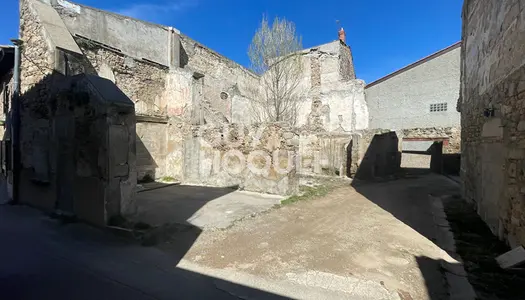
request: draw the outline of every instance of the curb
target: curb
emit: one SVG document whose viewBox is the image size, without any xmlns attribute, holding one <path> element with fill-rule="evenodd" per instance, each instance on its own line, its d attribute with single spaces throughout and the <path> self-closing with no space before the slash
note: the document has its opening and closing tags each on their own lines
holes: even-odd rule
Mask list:
<svg viewBox="0 0 525 300">
<path fill-rule="evenodd" d="M 448 254 L 453 260 L 450 262 L 440 259 L 440 265 L 444 272 L 448 287 L 449 299 L 454 300 L 475 300 L 476 296 L 475 292 L 467 277 L 467 272 L 465 271 L 461 257 L 457 254 L 455 240 L 445 213 L 441 197 L 435 197 L 429 194 L 429 199 L 432 205 L 432 213 L 436 231 L 436 244 Z"/>
</svg>

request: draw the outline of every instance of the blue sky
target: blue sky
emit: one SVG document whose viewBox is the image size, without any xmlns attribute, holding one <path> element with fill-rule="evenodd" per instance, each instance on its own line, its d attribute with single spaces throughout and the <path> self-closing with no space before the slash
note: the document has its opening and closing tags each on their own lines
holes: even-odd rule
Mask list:
<svg viewBox="0 0 525 300">
<path fill-rule="evenodd" d="M 243 65 L 248 66 L 249 62 L 246 52 L 263 13 L 270 17 L 279 16 L 295 22 L 298 32 L 303 38 L 304 48 L 329 42 L 337 39 L 337 27 L 336 20 L 340 20 L 347 33 L 347 42 L 352 48 L 357 76 L 368 83 L 460 40 L 462 0 L 323 0 L 159 0 L 76 0 L 79 3 L 128 15 L 149 21 L 172 26 L 194 39 Z M 18 28 L 18 0 L 2 0 L 3 7 L 0 19 L 0 44 L 8 44 L 10 38 L 17 36 Z"/>
</svg>

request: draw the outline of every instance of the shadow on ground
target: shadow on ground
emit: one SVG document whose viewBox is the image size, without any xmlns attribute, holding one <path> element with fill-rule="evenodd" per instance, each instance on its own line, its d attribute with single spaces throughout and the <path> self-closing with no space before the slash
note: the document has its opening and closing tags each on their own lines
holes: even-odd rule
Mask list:
<svg viewBox="0 0 525 300">
<path fill-rule="evenodd" d="M 266 299 L 285 299 L 283 297 L 250 287 L 177 268 L 178 259 L 166 254 L 156 248 L 142 247 L 124 239 L 120 239 L 105 231 L 79 223 L 63 224 L 46 217 L 31 208 L 19 206 L 1 205 L 0 210 L 0 234 L 4 238 L 0 250 L 0 288 L 3 298 L 10 299 L 174 299 L 245 299 L 249 298 Z"/>
<path fill-rule="evenodd" d="M 403 153 L 398 152 L 398 145 L 399 141 L 395 133 L 389 133 L 389 136 L 375 137 L 366 152 L 363 160 L 365 164 L 359 167 L 352 185 L 356 191 L 381 208 L 432 242 L 436 243 L 436 230 L 433 219 L 432 210 L 432 205 L 429 199 L 429 195 L 454 195 L 459 194 L 459 186 L 442 175 L 434 174 L 430 170 L 442 170 L 442 165 L 441 155 L 436 159 L 434 152 L 439 152 L 441 144 L 434 144 L 427 152 L 432 155 L 429 168 L 401 168 L 401 160 Z M 446 284 L 441 267 L 442 261 L 427 257 L 416 257 L 416 261 L 425 281 L 430 300 L 447 299 Z M 404 299 L 411 299 L 409 295 L 399 295 Z"/>
<path fill-rule="evenodd" d="M 510 250 L 508 246 L 493 235 L 488 226 L 482 220 L 476 212 L 474 206 L 457 197 L 446 197 L 443 201 L 444 208 L 452 231 L 453 231 L 458 254 L 462 257 L 469 281 L 475 289 L 479 300 L 499 299 L 514 300 L 525 299 L 525 269 L 518 268 L 505 270 L 500 268 L 495 259 L 498 256 Z"/>
</svg>

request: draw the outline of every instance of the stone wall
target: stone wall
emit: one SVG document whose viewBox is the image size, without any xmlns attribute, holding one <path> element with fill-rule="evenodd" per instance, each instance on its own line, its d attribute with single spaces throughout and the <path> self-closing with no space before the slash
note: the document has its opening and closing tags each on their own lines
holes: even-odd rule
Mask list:
<svg viewBox="0 0 525 300">
<path fill-rule="evenodd" d="M 167 104 L 163 96 L 168 68 L 161 65 L 155 64 L 123 54 L 104 45 L 84 38 L 77 37 L 75 40 L 84 54 L 87 64 L 86 69 L 92 68 L 98 75 L 112 81 L 131 99 L 135 102 L 136 111 L 137 115 L 158 116 L 167 116 Z"/>
<path fill-rule="evenodd" d="M 297 125 L 313 131 L 346 132 L 368 128 L 368 111 L 365 99 L 364 88 L 364 81 L 355 79 L 355 74 L 350 49 L 339 40 L 334 42 L 307 49 L 302 51 L 303 71 L 303 79 L 299 88 L 305 98 L 300 108 Z"/>
<path fill-rule="evenodd" d="M 465 1 L 463 12 L 461 79 L 461 98 L 458 106 L 461 112 L 462 134 L 462 156 L 461 167 L 462 193 L 464 198 L 475 203 L 479 214 L 486 222 L 494 233 L 506 240 L 513 246 L 525 244 L 525 177 L 524 172 L 525 158 L 525 99 L 525 7 L 521 0 L 502 1 L 491 0 L 487 1 Z"/>
<path fill-rule="evenodd" d="M 321 175 L 347 177 L 347 147 L 351 139 L 351 135 L 342 133 L 319 133 L 315 134 L 301 133 L 299 140 L 299 152 L 297 164 L 298 168 L 298 172 L 302 175 Z"/>
<path fill-rule="evenodd" d="M 198 43 L 186 36 L 181 35 L 181 67 L 205 75 L 202 79 L 203 89 L 201 101 L 206 114 L 220 113 L 222 118 L 221 122 L 240 123 L 251 123 L 251 111 L 248 102 L 258 96 L 259 78 L 260 77 L 243 67 L 208 48 Z"/>
<path fill-rule="evenodd" d="M 367 180 L 392 175 L 398 172 L 401 164 L 401 155 L 399 145 L 399 139 L 394 131 L 387 130 L 367 130 L 356 133 L 352 135 L 352 140 L 349 146 L 350 150 L 347 151 L 351 154 L 351 160 L 349 164 L 349 175 L 358 179 L 362 179 Z"/>
<path fill-rule="evenodd" d="M 449 127 L 445 128 L 433 127 L 431 128 L 420 128 L 406 129 L 397 131 L 398 137 L 404 141 L 423 142 L 443 142 L 443 153 L 450 154 L 461 153 L 461 129 L 457 127 Z M 405 150 L 415 150 L 413 149 L 402 149 Z"/>
<path fill-rule="evenodd" d="M 167 93 L 169 71 L 167 67 L 140 59 L 133 58 L 107 46 L 85 38 L 77 37 L 75 40 L 85 56 L 76 63 L 82 64 L 83 73 L 94 73 L 115 83 L 134 103 L 137 117 L 137 167 L 139 180 L 160 178 L 169 175 L 166 169 L 167 143 L 168 103 L 173 93 Z"/>
<path fill-rule="evenodd" d="M 20 9 L 20 37 L 24 42 L 24 46 L 21 51 L 21 56 L 25 58 L 21 60 L 21 81 L 20 88 L 21 94 L 25 94 L 30 88 L 35 95 L 40 96 L 36 99 L 21 98 L 21 124 L 25 124 L 28 126 L 23 126 L 20 133 L 21 153 L 21 165 L 25 168 L 30 168 L 32 165 L 32 160 L 33 153 L 38 147 L 34 147 L 32 142 L 33 136 L 33 129 L 31 124 L 38 128 L 39 124 L 38 119 L 45 119 L 49 117 L 49 96 L 52 83 L 48 81 L 49 84 L 41 84 L 47 76 L 53 72 L 55 64 L 55 49 L 48 38 L 48 34 L 37 14 L 32 1 L 22 1 Z"/>
<path fill-rule="evenodd" d="M 134 104 L 137 116 L 136 134 L 137 146 L 137 170 L 139 179 L 169 176 L 189 182 L 222 186 L 226 179 L 240 182 L 246 189 L 288 194 L 295 186 L 294 176 L 278 176 L 262 179 L 249 172 L 240 177 L 228 176 L 223 173 L 201 175 L 202 167 L 209 161 L 198 159 L 197 174 L 190 165 L 195 161 L 192 155 L 203 152 L 194 143 L 202 137 L 192 135 L 192 127 L 212 131 L 224 124 L 241 124 L 251 135 L 253 124 L 250 101 L 260 96 L 260 77 L 245 68 L 181 34 L 173 28 L 152 24 L 66 1 L 47 1 L 25 0 L 23 7 L 34 5 L 40 18 L 33 19 L 22 10 L 21 30 L 28 49 L 25 54 L 31 59 L 23 60 L 23 90 L 29 88 L 41 96 L 31 99 L 31 109 L 25 111 L 23 122 L 29 122 L 22 132 L 23 162 L 30 169 L 45 151 L 49 125 L 42 120 L 50 117 L 51 90 L 61 85 L 53 79 L 41 84 L 43 78 L 54 70 L 63 75 L 94 74 L 113 82 Z M 345 147 L 353 130 L 368 128 L 368 114 L 364 93 L 364 81 L 356 80 L 350 48 L 340 41 L 301 51 L 304 68 L 302 83 L 304 108 L 301 112 L 299 128 L 307 141 L 303 149 L 308 157 L 318 150 L 321 154 L 319 166 L 308 165 L 305 172 L 316 174 L 329 172 L 342 175 L 346 158 Z M 299 148 L 299 139 L 287 137 L 297 135 L 296 131 L 279 125 L 278 136 L 283 141 L 282 149 Z M 243 152 L 260 150 L 260 148 L 242 148 Z M 256 187 L 256 178 L 263 183 Z M 131 31 L 137 36 L 128 36 Z"/>
<path fill-rule="evenodd" d="M 20 114 L 21 163 L 19 189 L 19 201 L 51 211 L 56 210 L 77 215 L 81 219 L 100 225 L 106 224 L 112 216 L 134 214 L 134 198 L 136 179 L 135 150 L 135 117 L 133 103 L 110 81 L 88 75 L 72 76 L 79 72 L 89 71 L 83 64 L 83 56 L 70 35 L 57 36 L 66 29 L 52 8 L 38 1 L 26 0 L 21 2 L 20 11 L 21 19 L 20 34 L 24 44 L 22 48 Z"/>
<path fill-rule="evenodd" d="M 274 123 L 270 124 L 248 126 L 240 125 L 212 126 L 195 126 L 185 141 L 185 170 L 184 182 L 216 186 L 238 186 L 244 190 L 284 195 L 289 195 L 297 192 L 298 185 L 295 160 L 298 150 L 298 134 L 284 124 Z"/>
<path fill-rule="evenodd" d="M 340 60 L 339 67 L 339 72 L 342 79 L 346 81 L 356 79 L 355 71 L 353 62 L 353 58 L 352 53 L 350 47 L 345 45 L 346 47 L 342 46 L 341 48 L 340 46 L 340 52 L 339 56 Z"/>
</svg>

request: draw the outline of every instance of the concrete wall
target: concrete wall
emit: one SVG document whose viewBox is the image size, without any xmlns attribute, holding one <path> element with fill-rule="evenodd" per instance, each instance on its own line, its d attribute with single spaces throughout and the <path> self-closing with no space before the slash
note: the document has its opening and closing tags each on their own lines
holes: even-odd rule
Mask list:
<svg viewBox="0 0 525 300">
<path fill-rule="evenodd" d="M 370 117 L 370 128 L 382 128 L 396 130 L 414 128 L 445 127 L 459 127 L 460 115 L 456 110 L 457 100 L 459 96 L 460 80 L 460 48 L 456 47 L 445 53 L 378 83 L 366 87 L 366 96 Z M 430 104 L 447 103 L 447 112 L 430 112 Z"/>
<path fill-rule="evenodd" d="M 116 49 L 129 56 L 140 59 L 144 58 L 157 63 L 167 66 L 171 66 L 172 44 L 169 39 L 172 39 L 172 30 L 163 26 L 142 21 L 89 7 L 64 0 L 58 0 L 55 6 L 72 35 L 79 35 L 104 44 Z"/>
<path fill-rule="evenodd" d="M 525 112 L 523 104 L 525 100 L 525 7 L 523 1 L 517 0 L 504 1 L 490 0 L 488 1 L 465 1 L 463 10 L 461 95 L 460 103 L 462 130 L 462 154 L 461 167 L 462 191 L 464 198 L 475 203 L 479 214 L 487 223 L 493 232 L 513 246 L 525 244 L 525 216 L 523 206 L 525 194 L 525 179 L 523 169 L 525 162 Z M 494 114 L 489 112 L 493 108 Z"/>
</svg>

